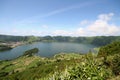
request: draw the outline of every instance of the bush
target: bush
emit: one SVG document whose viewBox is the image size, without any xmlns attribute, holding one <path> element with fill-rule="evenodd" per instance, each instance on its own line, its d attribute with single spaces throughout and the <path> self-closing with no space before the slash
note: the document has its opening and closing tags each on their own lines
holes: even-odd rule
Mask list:
<svg viewBox="0 0 120 80">
<path fill-rule="evenodd" d="M 83 79 L 88 80 L 86 79 L 95 80 L 103 80 L 107 78 L 109 74 L 108 73 L 106 69 L 105 71 L 105 66 L 103 64 L 99 64 L 99 63 L 96 59 L 95 61 L 95 57 L 94 59 L 93 57 L 91 54 L 87 55 L 85 61 L 80 63 L 82 64 L 78 66 L 73 68 L 70 72 L 71 76 L 70 74 L 70 79 Z"/>
<path fill-rule="evenodd" d="M 4 72 L 0 72 L 0 77 L 3 77 L 9 74 L 10 73 Z"/>
<path fill-rule="evenodd" d="M 113 73 L 116 75 L 120 75 L 120 54 L 116 54 L 118 55 L 115 55 L 112 61 L 112 65 L 111 65 Z"/>
<path fill-rule="evenodd" d="M 109 76 L 110 74 L 111 76 L 111 71 L 107 69 L 106 68 L 102 63 L 99 62 L 101 61 L 96 60 L 94 56 L 90 53 L 91 54 L 88 54 L 85 56 L 83 61 L 79 64 L 77 66 L 71 67 L 67 68 L 69 67 L 66 67 L 65 71 L 60 73 L 61 72 L 55 72 L 53 76 L 52 75 L 51 79 L 56 80 L 104 80 L 108 78 Z"/>
<path fill-rule="evenodd" d="M 116 54 L 120 54 L 120 41 L 115 41 L 117 42 L 112 42 L 112 43 L 105 46 L 101 47 L 98 53 L 99 58 L 100 57 L 104 57 L 106 60 L 107 56 Z"/>
</svg>

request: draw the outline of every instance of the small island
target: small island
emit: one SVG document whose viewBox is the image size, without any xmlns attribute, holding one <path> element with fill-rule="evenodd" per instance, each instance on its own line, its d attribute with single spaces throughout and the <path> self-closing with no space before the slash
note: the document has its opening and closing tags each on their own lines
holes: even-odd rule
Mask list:
<svg viewBox="0 0 120 80">
<path fill-rule="evenodd" d="M 38 48 L 34 48 L 29 50 L 28 50 L 24 52 L 23 56 L 33 56 L 34 54 L 39 52 L 39 49 Z"/>
</svg>

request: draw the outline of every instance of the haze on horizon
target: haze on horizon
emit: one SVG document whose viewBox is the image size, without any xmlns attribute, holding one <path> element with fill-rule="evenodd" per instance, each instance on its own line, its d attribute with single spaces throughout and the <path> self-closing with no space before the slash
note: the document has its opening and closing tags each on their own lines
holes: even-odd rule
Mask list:
<svg viewBox="0 0 120 80">
<path fill-rule="evenodd" d="M 20 35 L 22 36 L 27 35 L 44 36 L 48 35 L 55 36 L 60 36 L 58 35 L 65 36 L 116 36 L 120 35 L 120 4 L 119 6 L 120 1 L 118 0 L 100 0 L 102 1 L 94 0 L 0 0 L 0 34 L 13 35 Z"/>
</svg>

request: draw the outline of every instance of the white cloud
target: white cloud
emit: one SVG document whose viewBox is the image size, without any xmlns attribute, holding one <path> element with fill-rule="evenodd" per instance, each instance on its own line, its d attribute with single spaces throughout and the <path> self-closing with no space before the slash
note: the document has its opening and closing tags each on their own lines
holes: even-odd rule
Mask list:
<svg viewBox="0 0 120 80">
<path fill-rule="evenodd" d="M 115 14 L 112 13 L 108 13 L 110 14 L 103 14 L 99 15 L 97 20 L 93 21 L 90 25 L 87 26 L 85 32 L 87 30 L 89 32 L 93 33 L 97 35 L 117 35 L 119 33 L 120 29 L 120 27 L 109 23 L 109 21 L 113 18 L 111 17 Z"/>
<path fill-rule="evenodd" d="M 56 30 L 51 34 L 55 36 L 57 35 L 68 36 L 72 35 L 72 32 L 71 32 L 64 30 Z"/>
<path fill-rule="evenodd" d="M 110 36 L 114 35 L 112 36 L 119 35 L 120 35 L 120 26 L 116 26 L 115 24 L 111 23 L 108 22 L 111 20 L 112 20 L 112 16 L 115 14 L 112 13 L 108 13 L 110 14 L 100 14 L 96 20 L 91 22 L 92 21 L 85 20 L 81 21 L 81 26 L 84 25 L 88 24 L 86 25 L 88 26 L 83 27 L 79 27 L 79 28 L 73 31 L 60 30 L 56 30 L 56 31 L 52 33 L 55 35 L 60 35 L 67 36 L 65 35 L 72 36 L 101 36 L 104 35 L 105 36 L 112 35 Z"/>
<path fill-rule="evenodd" d="M 12 29 L 14 30 L 11 32 L 15 33 L 20 32 L 16 29 Z"/>
<path fill-rule="evenodd" d="M 89 21 L 88 20 L 84 20 L 80 22 L 80 25 L 85 25 L 89 23 Z"/>
<path fill-rule="evenodd" d="M 114 14 L 115 13 L 110 13 L 108 14 L 101 14 L 98 16 L 99 20 L 106 21 L 112 20 L 111 19 Z"/>
<path fill-rule="evenodd" d="M 13 35 L 22 36 L 20 35 L 24 36 L 31 35 L 40 36 L 41 34 L 41 36 L 45 34 L 43 34 L 44 32 L 33 30 L 18 30 L 12 29 L 14 30 L 6 31 L 1 31 L 0 30 L 1 34 Z"/>
<path fill-rule="evenodd" d="M 50 31 L 52 32 L 45 30 L 46 31 L 32 30 L 24 30 L 24 31 L 13 29 L 15 30 L 1 31 L 0 32 L 2 33 L 14 35 L 33 35 L 40 36 L 51 35 L 55 36 L 59 35 L 66 36 L 100 36 L 104 35 L 106 36 L 110 35 L 113 36 L 120 35 L 120 26 L 115 25 L 114 23 L 110 23 L 110 21 L 113 19 L 111 18 L 115 15 L 112 13 L 108 13 L 110 14 L 102 14 L 98 15 L 97 19 L 93 21 L 85 20 L 81 21 L 81 23 L 80 27 L 75 30 L 67 31 L 69 30 L 60 30 Z M 47 27 L 47 29 L 50 28 L 46 25 L 42 25 L 41 27 L 46 29 Z"/>
</svg>

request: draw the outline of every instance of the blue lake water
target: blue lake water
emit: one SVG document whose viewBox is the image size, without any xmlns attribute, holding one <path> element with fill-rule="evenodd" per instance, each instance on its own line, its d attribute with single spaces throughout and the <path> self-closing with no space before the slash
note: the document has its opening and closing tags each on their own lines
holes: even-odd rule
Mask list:
<svg viewBox="0 0 120 80">
<path fill-rule="evenodd" d="M 34 48 L 38 48 L 39 50 L 40 51 L 36 54 L 41 56 L 44 57 L 50 57 L 58 53 L 62 52 L 71 53 L 69 52 L 83 53 L 83 54 L 89 52 L 89 50 L 92 50 L 95 46 L 88 44 L 74 43 L 60 42 L 35 42 L 37 43 L 28 44 L 19 46 L 7 51 L 1 52 L 0 53 L 0 60 L 3 60 L 12 59 L 16 58 L 20 56 L 27 50 Z"/>
</svg>

